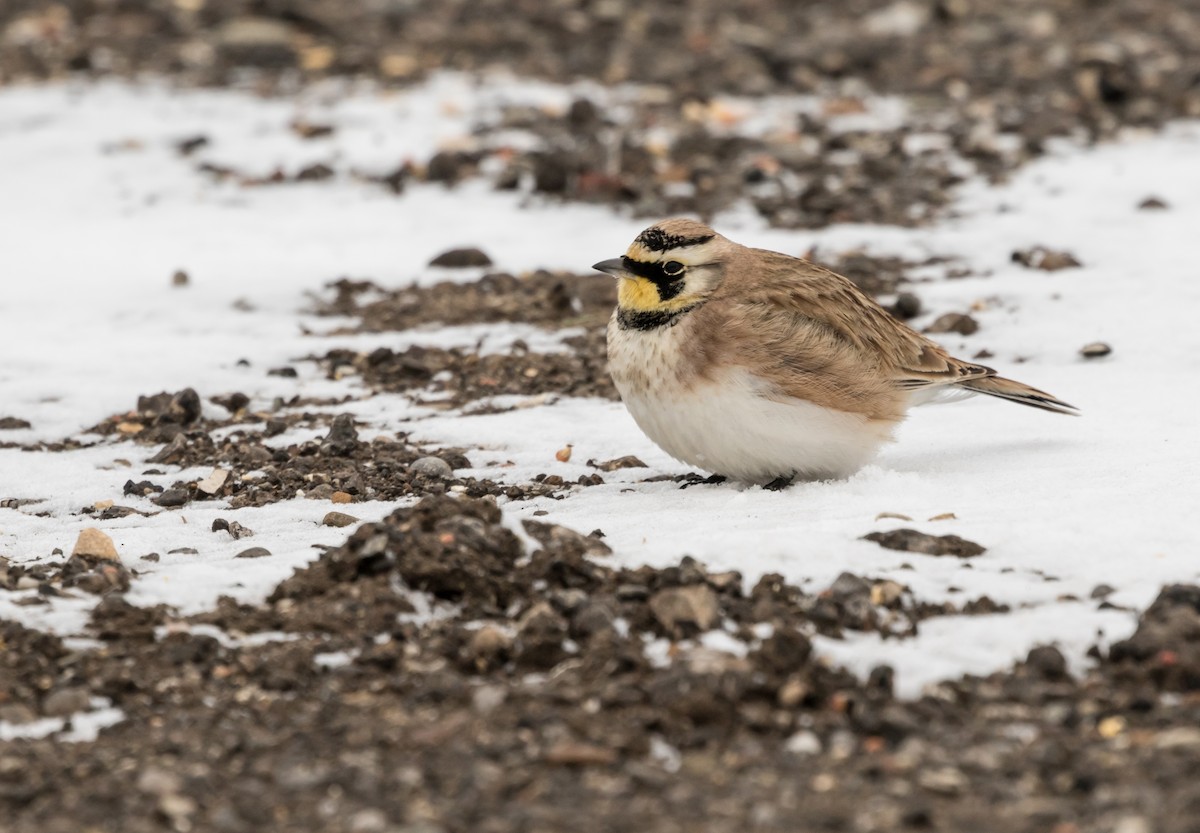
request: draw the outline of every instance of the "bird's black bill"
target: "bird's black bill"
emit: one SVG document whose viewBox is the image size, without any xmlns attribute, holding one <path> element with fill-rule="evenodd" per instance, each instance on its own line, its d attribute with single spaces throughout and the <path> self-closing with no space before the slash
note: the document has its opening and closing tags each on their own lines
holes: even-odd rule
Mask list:
<svg viewBox="0 0 1200 833">
<path fill-rule="evenodd" d="M 629 273 L 625 265 L 624 258 L 614 258 L 596 263 L 592 268 L 596 270 L 610 275 L 614 277 L 619 277 Z"/>
</svg>

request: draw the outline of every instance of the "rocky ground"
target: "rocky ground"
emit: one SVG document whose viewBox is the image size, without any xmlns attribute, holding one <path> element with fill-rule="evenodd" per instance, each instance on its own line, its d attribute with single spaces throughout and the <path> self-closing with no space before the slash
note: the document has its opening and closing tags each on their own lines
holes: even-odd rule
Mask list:
<svg viewBox="0 0 1200 833">
<path fill-rule="evenodd" d="M 0 80 L 164 73 L 190 84 L 252 83 L 267 91 L 289 90 L 316 79 L 349 76 L 387 85 L 407 85 L 437 69 L 503 70 L 531 77 L 649 85 L 620 123 L 585 97 L 561 114 L 514 108 L 488 130 L 530 126 L 547 140 L 537 151 L 510 153 L 496 188 L 530 187 L 540 193 L 628 206 L 642 215 L 658 217 L 685 211 L 707 215 L 746 198 L 774 225 L 805 228 L 836 222 L 915 223 L 934 215 L 948 202 L 947 190 L 973 170 L 998 178 L 1040 153 L 1056 137 L 1102 140 L 1126 126 L 1155 127 L 1172 118 L 1200 115 L 1200 6 L 1195 3 L 1065 0 L 988 4 L 966 0 L 864 0 L 852 3 L 796 3 L 761 0 L 731 8 L 719 0 L 686 3 L 576 0 L 336 3 L 313 0 L 154 0 L 142 3 L 11 0 L 0 11 Z M 790 131 L 752 140 L 711 126 L 735 127 L 740 116 L 721 101 L 723 95 L 768 96 L 800 93 L 815 97 Z M 482 156 L 456 150 L 388 178 L 395 189 L 411 176 L 451 182 L 474 174 Z M 896 96 L 904 118 L 855 124 L 867 95 Z"/>
<path fill-rule="evenodd" d="M 154 449 L 153 467 L 131 474 L 125 493 L 168 511 L 224 499 L 232 510 L 305 496 L 334 502 L 326 526 L 358 525 L 353 504 L 373 499 L 405 503 L 381 522 L 364 524 L 254 607 L 227 600 L 205 615 L 131 606 L 123 596 L 139 576 L 99 539 L 36 565 L 0 559 L 0 592 L 21 592 L 30 606 L 63 596 L 98 598 L 83 644 L 0 621 L 0 721 L 4 727 L 64 721 L 44 738 L 0 739 L 0 816 L 11 831 L 326 829 L 436 833 L 531 831 L 966 830 L 1135 833 L 1200 831 L 1200 586 L 1166 586 L 1130 639 L 1093 650 L 1094 667 L 1074 677 L 1058 649 L 1044 645 L 1007 672 L 944 682 L 914 701 L 895 698 L 887 665 L 862 679 L 814 658 L 811 638 L 854 632 L 901 640 L 935 617 L 1005 610 L 986 596 L 958 606 L 923 603 L 902 583 L 846 573 L 830 586 L 805 591 L 769 574 L 752 585 L 688 559 L 667 569 L 609 567 L 604 532 L 504 519 L 504 503 L 588 489 L 612 471 L 642 467 L 636 458 L 591 461 L 595 472 L 571 483 L 551 474 L 520 484 L 460 475 L 478 449 L 426 447 L 403 432 L 364 439 L 342 400 L 283 399 L 261 412 L 239 391 L 195 391 L 182 385 L 96 423 L 89 436 L 38 447 L 47 454 L 96 440 Z M 511 108 L 480 133 L 522 129 L 540 137 L 537 150 L 453 151 L 406 163 L 376 184 L 401 192 L 410 181 L 454 182 L 489 176 L 494 187 L 622 206 L 640 214 L 713 213 L 745 197 L 772 225 L 802 227 L 847 221 L 914 224 L 936 216 L 966 174 L 1003 177 L 1059 137 L 1098 139 L 1200 111 L 1200 25 L 1195 4 L 914 2 L 830 4 L 692 2 L 350 3 L 182 0 L 142 3 L 15 0 L 0 8 L 0 83 L 78 75 L 165 74 L 185 84 L 252 84 L 277 93 L 332 75 L 403 86 L 436 69 L 507 69 L 523 76 L 648 85 L 619 124 L 584 95 L 563 113 Z M 603 365 L 603 327 L 613 299 L 608 279 L 548 273 L 493 274 L 478 281 L 393 290 L 349 278 L 332 285 L 317 310 L 345 322 L 345 334 L 394 332 L 425 324 L 530 323 L 562 331 L 563 350 L 335 349 L 299 361 L 370 392 L 403 393 L 433 408 L 498 409 L 493 397 L 616 396 Z M 785 135 L 744 138 L 724 97 L 801 94 L 815 102 Z M 894 297 L 914 263 L 855 254 L 828 261 L 870 292 Z M 951 558 L 974 559 L 982 548 L 952 536 L 890 533 L 879 544 Z M 125 718 L 81 743 L 62 739 L 107 707 Z M 852 122 L 876 95 L 897 96 L 900 118 Z M 80 509 L 108 521 L 142 510 L 112 502 Z M 442 266 L 488 267 L 486 254 L 458 250 Z M 265 441 L 298 428 L 315 436 L 280 448 Z M 175 479 L 172 465 L 218 471 L 204 480 Z M 269 540 L 245 540 L 244 558 L 269 557 Z M 892 312 L 911 319 L 921 302 L 905 292 Z M 250 539 L 254 531 L 227 521 L 212 533 Z M 1042 269 L 1070 266 L 1053 251 L 1029 261 Z M 974 322 L 955 313 L 939 326 L 962 333 Z M 237 170 L 211 169 L 210 176 L 249 179 Z"/>
<path fill-rule="evenodd" d="M 1165 587 L 1131 639 L 1114 644 L 1082 679 L 1071 678 L 1057 649 L 1039 647 L 1010 672 L 946 682 L 914 702 L 893 698 L 890 668 L 880 665 L 865 681 L 813 659 L 809 634 L 869 630 L 900 638 L 930 615 L 893 581 L 871 582 L 847 573 L 815 596 L 768 575 L 748 590 L 736 573 L 712 574 L 691 559 L 664 570 L 607 568 L 604 538 L 527 520 L 525 546 L 491 501 L 434 496 L 357 530 L 345 543 L 281 584 L 262 608 L 224 604 L 211 613 L 181 620 L 163 609 L 134 608 L 113 591 L 95 608 L 89 628 L 103 647 L 72 651 L 59 639 L 5 623 L 0 715 L 12 720 L 70 715 L 97 697 L 119 706 L 127 717 L 90 743 L 67 744 L 53 738 L 7 743 L 0 752 L 0 795 L 11 830 L 248 830 L 266 825 L 298 830 L 410 831 L 651 830 L 796 830 L 1195 831 L 1200 795 L 1192 775 L 1200 764 L 1200 587 Z"/>
</svg>

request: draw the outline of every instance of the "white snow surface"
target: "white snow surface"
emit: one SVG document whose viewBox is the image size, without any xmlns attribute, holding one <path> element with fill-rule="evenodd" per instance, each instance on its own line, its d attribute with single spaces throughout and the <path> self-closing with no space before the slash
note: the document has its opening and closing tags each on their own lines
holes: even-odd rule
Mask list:
<svg viewBox="0 0 1200 833">
<path fill-rule="evenodd" d="M 986 595 L 1013 608 L 1008 614 L 931 619 L 908 641 L 858 636 L 817 642 L 824 655 L 859 672 L 890 662 L 903 695 L 945 678 L 1005 668 L 1036 644 L 1058 644 L 1078 670 L 1090 645 L 1126 637 L 1163 584 L 1200 579 L 1196 510 L 1200 496 L 1200 436 L 1194 427 L 1200 375 L 1200 279 L 1195 240 L 1200 223 L 1200 124 L 1185 123 L 1097 148 L 1060 147 L 998 188 L 975 180 L 963 187 L 949 219 L 927 229 L 844 226 L 809 232 L 769 230 L 748 210 L 732 211 L 716 225 L 734 240 L 792 253 L 863 248 L 877 254 L 950 256 L 980 276 L 946 281 L 935 266 L 917 290 L 930 313 L 972 310 L 982 330 L 942 341 L 965 359 L 986 347 L 1000 372 L 1049 391 L 1082 408 L 1082 418 L 1055 416 L 984 398 L 915 410 L 880 458 L 847 481 L 799 484 L 780 494 L 729 484 L 692 487 L 635 482 L 646 475 L 686 471 L 642 436 L 619 403 L 552 397 L 506 413 L 474 417 L 416 407 L 402 396 L 369 396 L 352 380 L 328 381 L 310 364 L 298 362 L 299 380 L 268 377 L 267 369 L 338 346 L 486 343 L 499 350 L 518 337 L 552 350 L 558 335 L 510 325 L 353 337 L 323 336 L 339 322 L 307 315 L 308 297 L 339 276 L 368 277 L 385 286 L 478 276 L 430 269 L 427 261 L 450 246 L 479 245 L 503 270 L 572 269 L 619 254 L 645 222 L 593 207 L 551 203 L 473 183 L 454 188 L 415 185 L 398 198 L 355 177 L 473 143 L 470 126 L 505 100 L 561 109 L 578 90 L 509 80 L 481 83 L 449 74 L 401 94 L 342 88 L 272 100 L 232 91 L 181 91 L 160 83 L 31 86 L 0 89 L 0 415 L 28 419 L 33 429 L 0 432 L 0 442 L 59 441 L 135 405 L 137 395 L 194 386 L 203 397 L 242 390 L 261 408 L 277 396 L 361 395 L 346 408 L 375 432 L 414 431 L 419 439 L 469 447 L 479 474 L 520 482 L 542 472 L 576 480 L 589 460 L 636 454 L 651 467 L 605 474 L 606 485 L 573 490 L 565 499 L 506 504 L 511 523 L 545 509 L 543 520 L 606 533 L 616 563 L 665 565 L 692 554 L 714 570 L 740 569 L 749 585 L 774 571 L 812 591 L 826 587 L 843 571 L 901 581 L 922 600 L 963 602 Z M 104 441 L 80 451 L 53 454 L 0 448 L 0 498 L 40 499 L 19 509 L 0 509 L 0 554 L 18 562 L 63 558 L 83 527 L 98 525 L 113 537 L 126 565 L 141 572 L 128 596 L 135 604 L 167 603 L 184 615 L 211 607 L 221 594 L 252 602 L 348 532 L 318 525 L 332 505 L 302 498 L 235 512 L 219 501 L 97 524 L 79 510 L 105 498 L 157 512 L 149 501 L 121 496 L 123 482 L 143 472 L 154 449 Z M 904 525 L 985 544 L 986 555 L 967 561 L 885 550 L 860 536 Z M 81 632 L 93 598 L 59 599 L 47 607 L 16 604 L 25 593 L 0 593 L 0 615 L 70 636 Z M 251 188 L 216 182 L 195 168 L 203 160 L 261 173 L 324 161 L 338 172 L 332 181 Z M 1011 263 L 1012 250 L 1039 244 L 1072 251 L 1085 266 L 1051 274 Z M 800 98 L 760 111 L 742 101 L 748 130 L 773 130 L 771 115 L 807 107 Z M 331 138 L 302 142 L 286 126 L 298 116 L 338 127 Z M 258 534 L 237 542 L 209 530 L 215 516 L 238 521 Z M 1111 357 L 1086 362 L 1077 350 L 1095 339 L 1113 345 Z M 349 510 L 366 521 L 384 517 L 395 505 L 366 502 Z M 186 159 L 172 145 L 199 133 L 211 144 Z M 1166 211 L 1138 211 L 1138 203 L 1152 193 L 1169 203 Z M 1106 610 L 1089 594 L 1100 583 L 1115 588 Z M 247 546 L 267 546 L 272 558 L 234 559 Z M 161 483 L 208 474 L 168 467 Z M 618 107 L 622 91 L 587 90 Z M 170 286 L 176 268 L 189 272 L 188 288 Z M 554 451 L 573 443 L 572 462 L 556 462 Z M 882 103 L 879 118 L 898 118 L 894 102 Z M 908 515 L 913 521 L 875 518 L 881 511 Z"/>
</svg>

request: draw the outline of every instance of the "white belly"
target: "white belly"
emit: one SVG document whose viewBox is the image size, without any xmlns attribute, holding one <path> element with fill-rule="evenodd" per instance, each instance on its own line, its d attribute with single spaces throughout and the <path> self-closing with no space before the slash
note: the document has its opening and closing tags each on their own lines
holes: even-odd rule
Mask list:
<svg viewBox="0 0 1200 833">
<path fill-rule="evenodd" d="M 678 383 L 669 358 L 676 352 L 651 335 L 631 334 L 631 340 L 621 339 L 610 352 L 610 366 L 618 389 L 636 423 L 655 443 L 679 461 L 744 482 L 761 483 L 792 475 L 809 480 L 847 477 L 872 459 L 882 444 L 891 440 L 892 425 L 797 399 L 778 400 L 764 397 L 764 385 L 743 369 L 731 369 L 718 378 L 686 390 Z M 650 349 L 647 339 L 657 342 Z M 648 353 L 655 359 L 647 363 Z"/>
</svg>

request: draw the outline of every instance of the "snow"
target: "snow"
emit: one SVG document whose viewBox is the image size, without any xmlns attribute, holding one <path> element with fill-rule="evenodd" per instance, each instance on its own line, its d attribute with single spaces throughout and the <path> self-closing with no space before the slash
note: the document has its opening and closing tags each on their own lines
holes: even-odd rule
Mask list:
<svg viewBox="0 0 1200 833">
<path fill-rule="evenodd" d="M 876 461 L 847 481 L 800 484 L 780 494 L 728 484 L 678 489 L 675 483 L 637 483 L 644 475 L 685 471 L 640 434 L 620 404 L 548 396 L 506 413 L 470 416 L 417 407 L 399 395 L 362 398 L 345 407 L 378 432 L 413 431 L 418 439 L 485 449 L 470 455 L 482 474 L 519 481 L 544 472 L 571 480 L 591 471 L 585 461 L 635 454 L 651 467 L 604 474 L 605 485 L 507 507 L 511 523 L 533 515 L 583 531 L 602 528 L 619 564 L 669 564 L 690 553 L 715 570 L 740 569 L 749 586 L 768 571 L 818 591 L 844 571 L 901 582 L 923 600 L 964 602 L 985 595 L 1012 607 L 1011 613 L 929 620 L 909 641 L 862 636 L 816 641 L 820 653 L 863 674 L 880 661 L 894 665 L 902 695 L 951 676 L 1002 669 L 1038 643 L 1058 643 L 1078 671 L 1090 644 L 1124 638 L 1163 584 L 1200 579 L 1194 528 L 1200 442 L 1192 424 L 1198 403 L 1200 285 L 1192 242 L 1200 219 L 1200 125 L 1187 123 L 1094 149 L 1063 145 L 998 188 L 974 180 L 963 188 L 948 220 L 927 229 L 844 226 L 805 233 L 766 229 L 748 210 L 732 211 L 716 225 L 735 240 L 793 253 L 858 248 L 911 257 L 950 256 L 976 276 L 924 283 L 916 289 L 930 311 L 970 310 L 983 326 L 977 335 L 942 340 L 964 358 L 986 347 L 1000 372 L 1050 391 L 1084 410 L 1077 420 L 983 399 L 916 410 Z M 479 84 L 449 74 L 401 94 L 350 88 L 269 101 L 234 91 L 176 91 L 163 84 L 50 85 L 0 89 L 0 235 L 0 415 L 27 418 L 34 428 L 0 433 L 0 442 L 59 441 L 134 405 L 137 395 L 192 385 L 204 396 L 242 390 L 261 406 L 278 396 L 366 395 L 352 378 L 334 383 L 301 361 L 298 380 L 268 377 L 265 370 L 338 346 L 486 343 L 498 351 L 518 337 L 552 350 L 562 335 L 507 325 L 354 337 L 327 335 L 339 323 L 307 314 L 308 296 L 339 276 L 370 277 L 386 287 L 448 278 L 425 263 L 454 245 L 479 245 L 505 270 L 574 269 L 619 253 L 645 223 L 598 207 L 547 203 L 469 183 L 456 189 L 415 185 L 398 198 L 355 177 L 475 141 L 469 130 L 504 100 L 562 108 L 575 90 L 525 82 Z M 348 532 L 318 525 L 329 503 L 302 499 L 234 511 L 217 502 L 166 512 L 120 491 L 154 451 L 92 438 L 96 445 L 64 454 L 0 449 L 0 498 L 37 498 L 43 502 L 0 511 L 0 554 L 22 563 L 63 556 L 84 526 L 99 525 L 113 537 L 125 563 L 141 572 L 128 596 L 134 604 L 167 603 L 183 614 L 210 608 L 221 594 L 252 602 Z M 960 535 L 988 547 L 985 556 L 965 561 L 884 550 L 861 535 L 902 526 Z M 92 598 L 58 599 L 48 606 L 18 606 L 22 593 L 0 594 L 0 616 L 72 636 L 82 630 Z M 204 161 L 260 172 L 324 161 L 338 174 L 322 183 L 239 188 L 195 170 Z M 1012 250 L 1035 245 L 1070 250 L 1085 266 L 1049 274 L 1011 263 Z M 78 510 L 105 498 L 157 513 L 98 523 Z M 305 143 L 286 128 L 296 117 L 338 126 L 335 136 Z M 218 515 L 256 530 L 254 539 L 231 540 L 209 530 Z M 179 157 L 173 143 L 203 132 L 213 141 L 191 157 Z M 1114 345 L 1107 359 L 1085 361 L 1077 349 L 1098 339 Z M 365 503 L 352 508 L 363 521 L 386 516 L 394 504 Z M 1166 211 L 1137 211 L 1137 204 L 1152 193 L 1169 203 Z M 1105 610 L 1089 594 L 1100 583 L 1116 587 Z M 235 559 L 248 546 L 266 546 L 272 558 Z M 774 119 L 763 116 L 742 129 L 773 130 Z M 176 268 L 189 272 L 188 288 L 170 286 Z M 895 102 L 882 102 L 879 118 L 900 118 Z M 556 462 L 554 451 L 572 442 L 572 462 Z M 591 91 L 620 100 L 637 90 Z M 914 520 L 876 519 L 880 512 L 903 513 Z M 773 102 L 779 113 L 810 104 Z"/>
<path fill-rule="evenodd" d="M 42 718 L 24 723 L 15 723 L 0 720 L 0 743 L 20 739 L 38 739 L 53 735 L 61 742 L 90 742 L 95 740 L 101 730 L 121 722 L 126 718 L 123 710 L 113 707 L 107 698 L 93 697 L 90 702 L 91 710 L 73 713 L 69 718 L 59 717 Z"/>
</svg>

